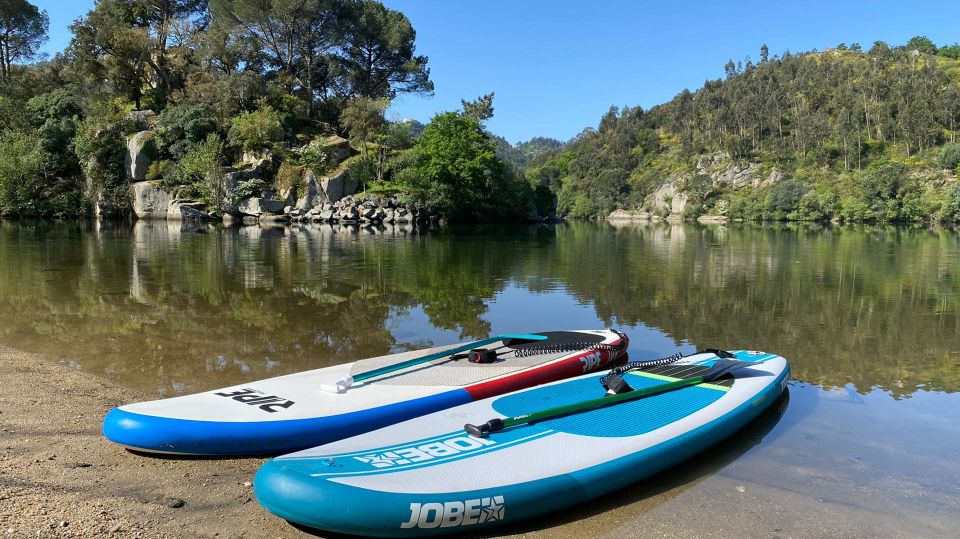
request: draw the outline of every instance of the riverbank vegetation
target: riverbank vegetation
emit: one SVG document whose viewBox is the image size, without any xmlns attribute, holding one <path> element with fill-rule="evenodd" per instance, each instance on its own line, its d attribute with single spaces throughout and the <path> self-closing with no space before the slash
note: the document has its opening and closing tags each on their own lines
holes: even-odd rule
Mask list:
<svg viewBox="0 0 960 539">
<path fill-rule="evenodd" d="M 877 42 L 868 48 L 842 44 L 828 51 L 770 56 L 767 46 L 761 47 L 759 61 L 727 62 L 725 79 L 708 81 L 697 92 L 684 91 L 669 102 L 646 110 L 639 107 L 613 108 L 600 119 L 598 129 L 587 129 L 568 145 L 528 167 L 526 177 L 559 193 L 560 212 L 579 217 L 602 216 L 617 208 L 694 218 L 705 214 L 747 219 L 838 220 L 854 222 L 960 221 L 960 189 L 955 182 L 960 153 L 957 132 L 960 121 L 960 45 L 938 47 L 927 38 L 918 37 L 899 47 Z"/>
<path fill-rule="evenodd" d="M 46 61 L 38 57 L 37 48 L 45 39 L 49 17 L 25 0 L 8 3 L 17 15 L 1 14 L 18 32 L 3 59 L 0 86 L 0 214 L 58 216 L 123 214 L 130 206 L 130 181 L 150 180 L 177 197 L 198 200 L 215 217 L 240 196 L 263 197 L 302 184 L 306 171 L 321 176 L 348 170 L 353 182 L 372 191 L 398 195 L 451 219 L 512 219 L 529 213 L 533 192 L 521 175 L 494 153 L 496 142 L 480 123 L 492 113 L 492 94 L 476 102 L 474 109 L 440 114 L 425 127 L 415 122 L 387 121 L 384 112 L 392 99 L 402 94 L 432 94 L 428 57 L 416 53 L 414 28 L 403 14 L 372 0 L 308 0 L 304 2 L 235 0 L 176 0 L 158 3 L 141 0 L 103 0 L 71 26 L 73 37 L 67 50 Z M 227 194 L 223 173 L 266 155 L 268 164 L 262 175 Z M 350 156 L 334 158 L 325 142 L 335 135 L 349 138 Z M 143 176 L 123 160 L 127 154 L 150 165 Z M 453 148 L 435 143 L 446 136 L 459 142 Z M 128 142 L 136 136 L 136 150 L 128 150 Z"/>
</svg>

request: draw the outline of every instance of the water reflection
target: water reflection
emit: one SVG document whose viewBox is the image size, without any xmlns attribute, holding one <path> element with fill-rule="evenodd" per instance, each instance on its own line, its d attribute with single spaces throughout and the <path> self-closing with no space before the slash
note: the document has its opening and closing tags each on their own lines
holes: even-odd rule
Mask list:
<svg viewBox="0 0 960 539">
<path fill-rule="evenodd" d="M 185 223 L 139 222 L 131 226 L 74 222 L 0 222 L 0 308 L 6 315 L 0 330 L 0 343 L 55 356 L 158 394 L 197 390 L 440 342 L 481 337 L 493 332 L 615 325 L 634 333 L 632 356 L 643 357 L 701 346 L 744 347 L 775 351 L 791 359 L 795 378 L 830 387 L 848 387 L 863 394 L 877 387 L 899 399 L 921 389 L 955 392 L 960 382 L 958 296 L 960 237 L 952 231 L 926 229 L 652 225 L 571 224 L 555 227 L 486 227 L 431 232 L 408 225 L 388 228 L 315 226 L 226 228 Z"/>
</svg>

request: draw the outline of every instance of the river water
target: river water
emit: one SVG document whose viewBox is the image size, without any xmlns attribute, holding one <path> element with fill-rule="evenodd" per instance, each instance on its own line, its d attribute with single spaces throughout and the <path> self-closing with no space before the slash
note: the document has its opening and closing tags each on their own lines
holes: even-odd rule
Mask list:
<svg viewBox="0 0 960 539">
<path fill-rule="evenodd" d="M 773 536 L 872 535 L 955 536 L 960 520 L 960 233 L 944 229 L 878 227 L 639 225 L 573 223 L 555 226 L 493 227 L 431 231 L 402 227 L 373 229 L 321 226 L 264 228 L 197 226 L 167 223 L 0 222 L 0 344 L 45 355 L 161 398 L 398 351 L 506 333 L 557 329 L 615 327 L 631 335 L 630 359 L 642 359 L 705 348 L 748 348 L 778 353 L 790 359 L 794 380 L 786 397 L 735 439 L 645 485 L 606 498 L 576 512 L 541 520 L 513 531 L 552 535 L 619 534 L 631 529 L 726 533 L 744 529 Z M 730 504 L 742 507 L 731 520 Z"/>
</svg>

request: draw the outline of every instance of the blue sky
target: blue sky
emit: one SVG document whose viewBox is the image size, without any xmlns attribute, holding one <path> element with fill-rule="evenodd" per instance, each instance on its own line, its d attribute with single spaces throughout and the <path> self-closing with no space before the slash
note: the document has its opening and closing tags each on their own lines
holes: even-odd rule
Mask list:
<svg viewBox="0 0 960 539">
<path fill-rule="evenodd" d="M 459 108 L 461 98 L 472 98 L 490 91 L 496 92 L 495 115 L 487 127 L 514 142 L 540 135 L 568 139 L 588 126 L 597 126 L 600 117 L 612 104 L 649 107 L 667 100 L 686 88 L 697 89 L 707 79 L 721 76 L 726 59 L 758 58 L 760 44 L 767 43 L 772 53 L 830 48 L 841 42 L 859 42 L 866 47 L 878 39 L 897 45 L 920 33 L 943 45 L 960 41 L 960 1 L 929 0 L 921 3 L 872 0 L 781 2 L 769 1 L 727 1 L 645 2 L 625 0 L 482 0 L 385 0 L 385 4 L 407 14 L 418 33 L 418 53 L 428 55 L 436 90 L 434 97 L 403 96 L 392 105 L 390 114 L 399 118 L 410 117 L 426 122 L 437 112 Z M 70 40 L 68 25 L 93 5 L 92 0 L 31 0 L 49 13 L 51 38 L 45 49 L 52 54 L 64 48 Z"/>
</svg>

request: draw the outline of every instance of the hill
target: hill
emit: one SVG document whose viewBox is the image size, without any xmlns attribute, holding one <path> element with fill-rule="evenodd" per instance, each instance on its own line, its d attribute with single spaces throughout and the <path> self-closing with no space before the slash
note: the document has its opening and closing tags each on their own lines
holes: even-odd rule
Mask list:
<svg viewBox="0 0 960 539">
<path fill-rule="evenodd" d="M 526 170 L 527 180 L 556 192 L 561 213 L 575 217 L 603 216 L 618 208 L 660 216 L 695 218 L 705 215 L 746 219 L 872 221 L 910 222 L 960 220 L 960 189 L 956 185 L 956 169 L 960 162 L 957 132 L 960 115 L 960 45 L 938 47 L 928 39 L 919 36 L 901 47 L 878 42 L 865 51 L 857 44 L 827 50 L 770 57 L 766 46 L 761 47 L 760 62 L 727 62 L 723 80 L 709 80 L 696 92 L 685 90 L 670 101 L 647 110 L 638 107 L 612 108 L 601 118 L 597 129 L 587 129 L 566 147 Z"/>
</svg>

